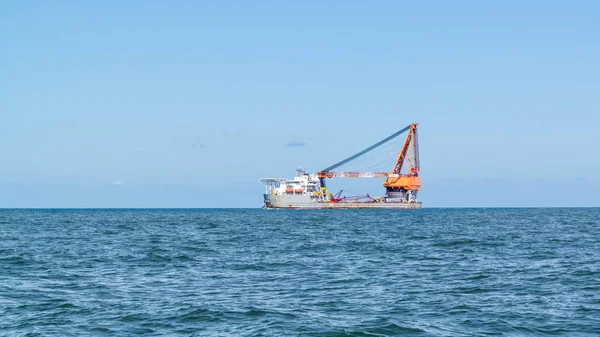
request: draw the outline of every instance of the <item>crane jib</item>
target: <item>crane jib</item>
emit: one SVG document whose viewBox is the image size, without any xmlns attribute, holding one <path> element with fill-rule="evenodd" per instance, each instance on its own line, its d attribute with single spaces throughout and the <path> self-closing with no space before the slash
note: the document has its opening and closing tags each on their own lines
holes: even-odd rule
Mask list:
<svg viewBox="0 0 600 337">
<path fill-rule="evenodd" d="M 371 151 L 393 139 L 410 129 L 411 125 L 406 127 L 384 139 L 373 145 L 356 154 L 341 161 L 321 171 L 324 172 L 331 171 L 338 167 L 351 161 Z"/>
</svg>

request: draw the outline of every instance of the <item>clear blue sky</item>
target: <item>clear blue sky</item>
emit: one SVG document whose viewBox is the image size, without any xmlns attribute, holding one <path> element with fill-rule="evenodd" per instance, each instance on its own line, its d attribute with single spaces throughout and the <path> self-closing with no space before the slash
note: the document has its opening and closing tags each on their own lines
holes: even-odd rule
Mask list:
<svg viewBox="0 0 600 337">
<path fill-rule="evenodd" d="M 419 122 L 423 188 L 420 197 L 426 206 L 600 206 L 600 100 L 600 2 L 594 1 L 295 1 L 4 1 L 0 6 L 0 207 L 260 207 L 263 189 L 257 178 L 265 176 L 291 177 L 298 166 L 317 171 L 365 147 L 412 122 Z M 382 193 L 379 181 L 359 182 L 371 191 Z"/>
</svg>

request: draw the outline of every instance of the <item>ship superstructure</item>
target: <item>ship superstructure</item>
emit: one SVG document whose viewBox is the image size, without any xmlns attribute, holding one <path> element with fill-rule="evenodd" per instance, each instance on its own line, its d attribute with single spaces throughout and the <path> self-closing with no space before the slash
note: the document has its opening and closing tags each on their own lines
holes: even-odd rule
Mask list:
<svg viewBox="0 0 600 337">
<path fill-rule="evenodd" d="M 279 178 L 263 178 L 259 180 L 265 184 L 264 208 L 302 208 L 309 209 L 332 208 L 421 208 L 422 204 L 417 200 L 417 193 L 421 187 L 418 148 L 417 124 L 412 124 L 360 152 L 322 170 L 318 172 L 309 174 L 299 168 L 296 175 L 293 179 Z M 334 171 L 335 169 L 360 157 L 408 131 L 407 136 L 395 162 L 391 172 L 346 172 Z M 386 191 L 385 196 L 374 198 L 368 195 L 348 197 L 342 197 L 342 190 L 335 195 L 327 191 L 325 180 L 333 178 L 384 178 L 383 185 Z M 407 173 L 402 173 L 403 167 L 407 167 Z"/>
</svg>

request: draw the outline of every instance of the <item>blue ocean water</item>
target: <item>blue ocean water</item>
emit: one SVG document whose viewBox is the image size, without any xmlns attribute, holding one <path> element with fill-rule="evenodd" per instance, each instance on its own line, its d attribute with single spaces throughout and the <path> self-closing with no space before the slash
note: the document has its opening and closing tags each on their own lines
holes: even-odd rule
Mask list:
<svg viewBox="0 0 600 337">
<path fill-rule="evenodd" d="M 600 336 L 600 209 L 584 209 L 469 209 L 377 210 L 326 210 L 314 211 L 217 209 L 193 210 L 0 210 L 0 336 L 165 336 L 538 336 L 543 335 Z"/>
</svg>

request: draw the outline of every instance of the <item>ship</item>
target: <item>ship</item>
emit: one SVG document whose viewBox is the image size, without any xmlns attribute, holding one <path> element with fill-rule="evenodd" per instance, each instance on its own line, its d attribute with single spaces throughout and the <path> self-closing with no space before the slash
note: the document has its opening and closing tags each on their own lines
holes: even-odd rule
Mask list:
<svg viewBox="0 0 600 337">
<path fill-rule="evenodd" d="M 417 196 L 421 186 L 418 143 L 417 123 L 413 123 L 365 149 L 345 159 L 318 172 L 308 173 L 304 170 L 298 169 L 295 177 L 291 179 L 283 178 L 259 178 L 265 186 L 265 191 L 263 195 L 263 208 L 270 209 L 418 209 L 423 207 Z M 374 150 L 405 133 L 407 133 L 406 137 L 395 162 L 390 172 L 334 171 L 339 167 L 348 163 Z M 381 197 L 372 197 L 368 194 L 357 196 L 342 196 L 343 190 L 335 194 L 328 191 L 326 185 L 326 180 L 336 178 L 382 178 L 385 194 Z M 402 168 L 406 168 L 404 174 Z"/>
</svg>

